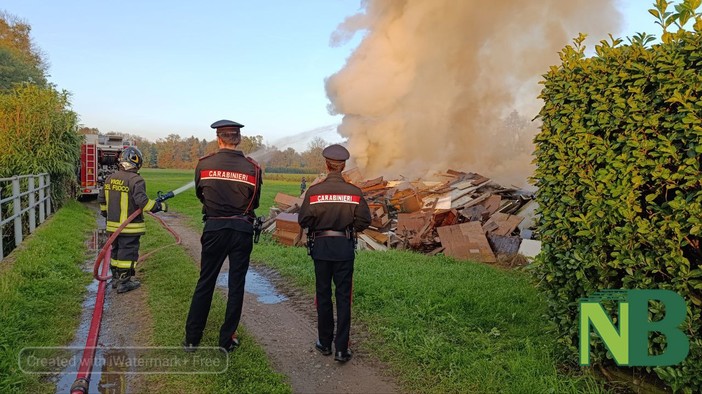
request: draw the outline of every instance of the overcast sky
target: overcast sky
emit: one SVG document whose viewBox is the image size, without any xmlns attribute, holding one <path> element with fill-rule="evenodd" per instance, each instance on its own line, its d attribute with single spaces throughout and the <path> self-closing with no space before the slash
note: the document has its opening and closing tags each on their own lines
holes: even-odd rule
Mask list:
<svg viewBox="0 0 702 394">
<path fill-rule="evenodd" d="M 50 82 L 73 93 L 73 109 L 79 113 L 83 125 L 101 130 L 133 133 L 152 139 L 163 137 L 170 133 L 211 139 L 213 134 L 208 124 L 224 117 L 245 124 L 245 133 L 263 135 L 267 142 L 315 128 L 340 122 L 340 117 L 328 115 L 324 79 L 340 69 L 359 41 L 359 36 L 343 47 L 331 47 L 328 39 L 339 23 L 359 10 L 360 2 L 355 0 L 188 1 L 142 1 L 126 0 L 115 2 L 88 0 L 73 1 L 3 0 L 0 9 L 23 19 L 32 26 L 32 37 L 50 61 Z M 621 0 L 620 5 L 625 17 L 618 35 L 625 36 L 641 31 L 657 33 L 659 29 L 646 10 L 654 0 Z"/>
</svg>

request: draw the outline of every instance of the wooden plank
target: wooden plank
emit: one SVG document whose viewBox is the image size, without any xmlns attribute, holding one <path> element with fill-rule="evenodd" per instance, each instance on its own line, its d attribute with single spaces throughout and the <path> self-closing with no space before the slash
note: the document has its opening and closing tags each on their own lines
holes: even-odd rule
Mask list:
<svg viewBox="0 0 702 394">
<path fill-rule="evenodd" d="M 379 228 L 383 228 L 388 224 L 390 220 L 388 215 L 383 213 L 382 215 L 374 215 L 372 218 L 371 225 L 374 227 Z"/>
<path fill-rule="evenodd" d="M 400 212 L 410 213 L 418 211 L 422 209 L 423 201 L 415 194 L 414 194 L 402 200 L 400 204 Z"/>
<path fill-rule="evenodd" d="M 350 182 L 354 184 L 357 184 L 363 181 L 363 176 L 360 171 L 357 167 L 342 172 L 342 176 L 344 177 L 347 182 Z"/>
<path fill-rule="evenodd" d="M 469 222 L 457 225 L 441 227 L 437 228 L 442 246 L 446 248 L 444 251 L 445 255 L 459 259 L 471 260 L 489 263 L 497 262 L 479 222 Z"/>
<path fill-rule="evenodd" d="M 361 233 L 362 234 L 358 234 L 358 237 L 365 242 L 368 247 L 370 250 L 383 251 L 387 250 L 387 247 L 378 243 L 371 237 L 365 234 Z"/>
<path fill-rule="evenodd" d="M 491 232 L 496 235 L 500 235 L 505 236 L 510 235 L 517 227 L 523 219 L 522 217 L 497 212 L 491 216 L 489 220 L 485 223 L 484 228 L 486 232 Z"/>
<path fill-rule="evenodd" d="M 398 220 L 396 229 L 396 233 L 399 235 L 406 231 L 410 231 L 419 232 L 430 219 L 430 214 L 419 212 L 414 213 L 398 213 Z"/>
<path fill-rule="evenodd" d="M 483 205 L 476 205 L 471 207 L 463 209 L 460 214 L 469 220 L 467 221 L 475 221 L 482 222 L 488 219 L 490 215 L 488 213 L 486 209 Z"/>
<path fill-rule="evenodd" d="M 495 213 L 500 207 L 502 199 L 502 197 L 498 195 L 490 195 L 490 197 L 482 203 L 480 204 L 485 207 L 487 212 L 491 215 Z"/>
<path fill-rule="evenodd" d="M 447 174 L 451 176 L 463 176 L 467 175 L 467 173 L 450 169 L 448 171 L 447 169 Z"/>
<path fill-rule="evenodd" d="M 362 233 L 367 235 L 369 236 L 378 243 L 386 245 L 388 241 L 389 237 L 386 235 L 380 232 L 369 229 L 365 229 Z"/>
<path fill-rule="evenodd" d="M 433 221 L 434 227 L 439 227 L 453 225 L 457 224 L 458 218 L 458 212 L 454 209 L 449 210 L 437 211 L 433 214 Z"/>
<path fill-rule="evenodd" d="M 462 207 L 473 200 L 474 200 L 472 196 L 472 192 L 471 192 L 459 198 L 453 199 L 452 198 L 451 204 L 451 208 L 460 208 Z"/>
<path fill-rule="evenodd" d="M 380 184 L 383 184 L 383 178 L 381 175 L 380 177 L 362 182 L 358 183 L 357 186 L 361 189 L 369 188 Z"/>
<path fill-rule="evenodd" d="M 298 207 L 302 205 L 303 199 L 298 197 L 293 196 L 278 192 L 275 197 L 274 201 L 280 208 L 285 209 L 297 205 Z"/>
<path fill-rule="evenodd" d="M 299 232 L 300 227 L 298 223 L 298 213 L 281 213 L 275 218 L 276 224 L 276 229 L 283 230 L 293 232 Z"/>
<path fill-rule="evenodd" d="M 387 184 L 388 183 L 384 182 L 382 183 L 362 188 L 361 189 L 364 194 L 369 193 L 374 191 L 378 191 L 382 190 L 387 189 Z"/>
<path fill-rule="evenodd" d="M 475 186 L 481 185 L 490 181 L 490 179 L 483 176 L 479 174 L 471 174 L 473 175 L 471 178 L 473 185 L 477 185 Z"/>
<path fill-rule="evenodd" d="M 485 193 L 487 194 L 483 194 L 476 198 L 472 200 L 463 206 L 463 209 L 476 205 L 486 200 L 490 197 L 490 193 Z"/>
<path fill-rule="evenodd" d="M 276 229 L 276 231 L 272 234 L 277 238 L 284 238 L 288 239 L 293 240 L 299 239 L 299 232 L 294 232 L 280 229 Z"/>
<path fill-rule="evenodd" d="M 300 233 L 298 232 L 296 233 L 278 229 L 273 233 L 273 237 L 280 243 L 290 246 L 294 246 L 299 244 L 300 238 Z"/>
<path fill-rule="evenodd" d="M 471 180 L 461 180 L 463 181 L 455 182 L 457 183 L 451 185 L 453 188 L 462 190 L 470 188 L 475 186 L 472 182 Z"/>
</svg>

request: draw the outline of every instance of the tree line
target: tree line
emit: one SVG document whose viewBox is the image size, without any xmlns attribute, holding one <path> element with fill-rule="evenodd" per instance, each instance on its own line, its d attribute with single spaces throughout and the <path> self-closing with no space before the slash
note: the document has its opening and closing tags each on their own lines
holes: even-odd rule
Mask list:
<svg viewBox="0 0 702 394">
<path fill-rule="evenodd" d="M 177 134 L 172 134 L 154 141 L 133 134 L 111 131 L 104 135 L 117 135 L 134 143 L 140 150 L 144 157 L 144 166 L 148 168 L 164 168 L 193 169 L 201 157 L 216 152 L 218 148 L 216 140 L 210 140 L 202 139 L 192 136 L 185 138 Z M 292 148 L 281 150 L 274 146 L 269 146 L 263 143 L 263 138 L 260 134 L 255 136 L 242 136 L 242 141 L 238 148 L 255 159 L 267 172 L 288 173 L 319 173 L 324 171 L 324 160 L 321 153 L 328 143 L 321 138 L 316 137 L 309 143 L 306 150 L 302 152 L 298 152 Z M 81 134 L 103 134 L 96 128 L 82 127 L 77 131 Z"/>
</svg>

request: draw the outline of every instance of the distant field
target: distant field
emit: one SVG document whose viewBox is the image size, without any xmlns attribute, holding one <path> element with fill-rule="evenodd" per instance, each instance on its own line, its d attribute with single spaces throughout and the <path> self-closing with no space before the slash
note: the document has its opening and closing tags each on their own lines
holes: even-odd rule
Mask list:
<svg viewBox="0 0 702 394">
<path fill-rule="evenodd" d="M 272 173 L 265 173 L 265 179 L 272 180 L 285 181 L 294 182 L 298 184 L 298 186 L 301 181 L 301 177 L 305 177 L 308 184 L 320 174 L 312 173 L 314 174 L 294 174 Z"/>
</svg>

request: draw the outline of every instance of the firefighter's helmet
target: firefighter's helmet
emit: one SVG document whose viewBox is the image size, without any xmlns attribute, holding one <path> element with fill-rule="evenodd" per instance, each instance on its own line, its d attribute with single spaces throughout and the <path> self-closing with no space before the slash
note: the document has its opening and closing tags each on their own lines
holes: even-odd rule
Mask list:
<svg viewBox="0 0 702 394">
<path fill-rule="evenodd" d="M 130 170 L 135 169 L 137 170 L 141 168 L 143 163 L 143 156 L 139 149 L 133 146 L 127 146 L 121 153 L 119 159 L 119 164 L 122 169 L 126 170 Z"/>
</svg>

